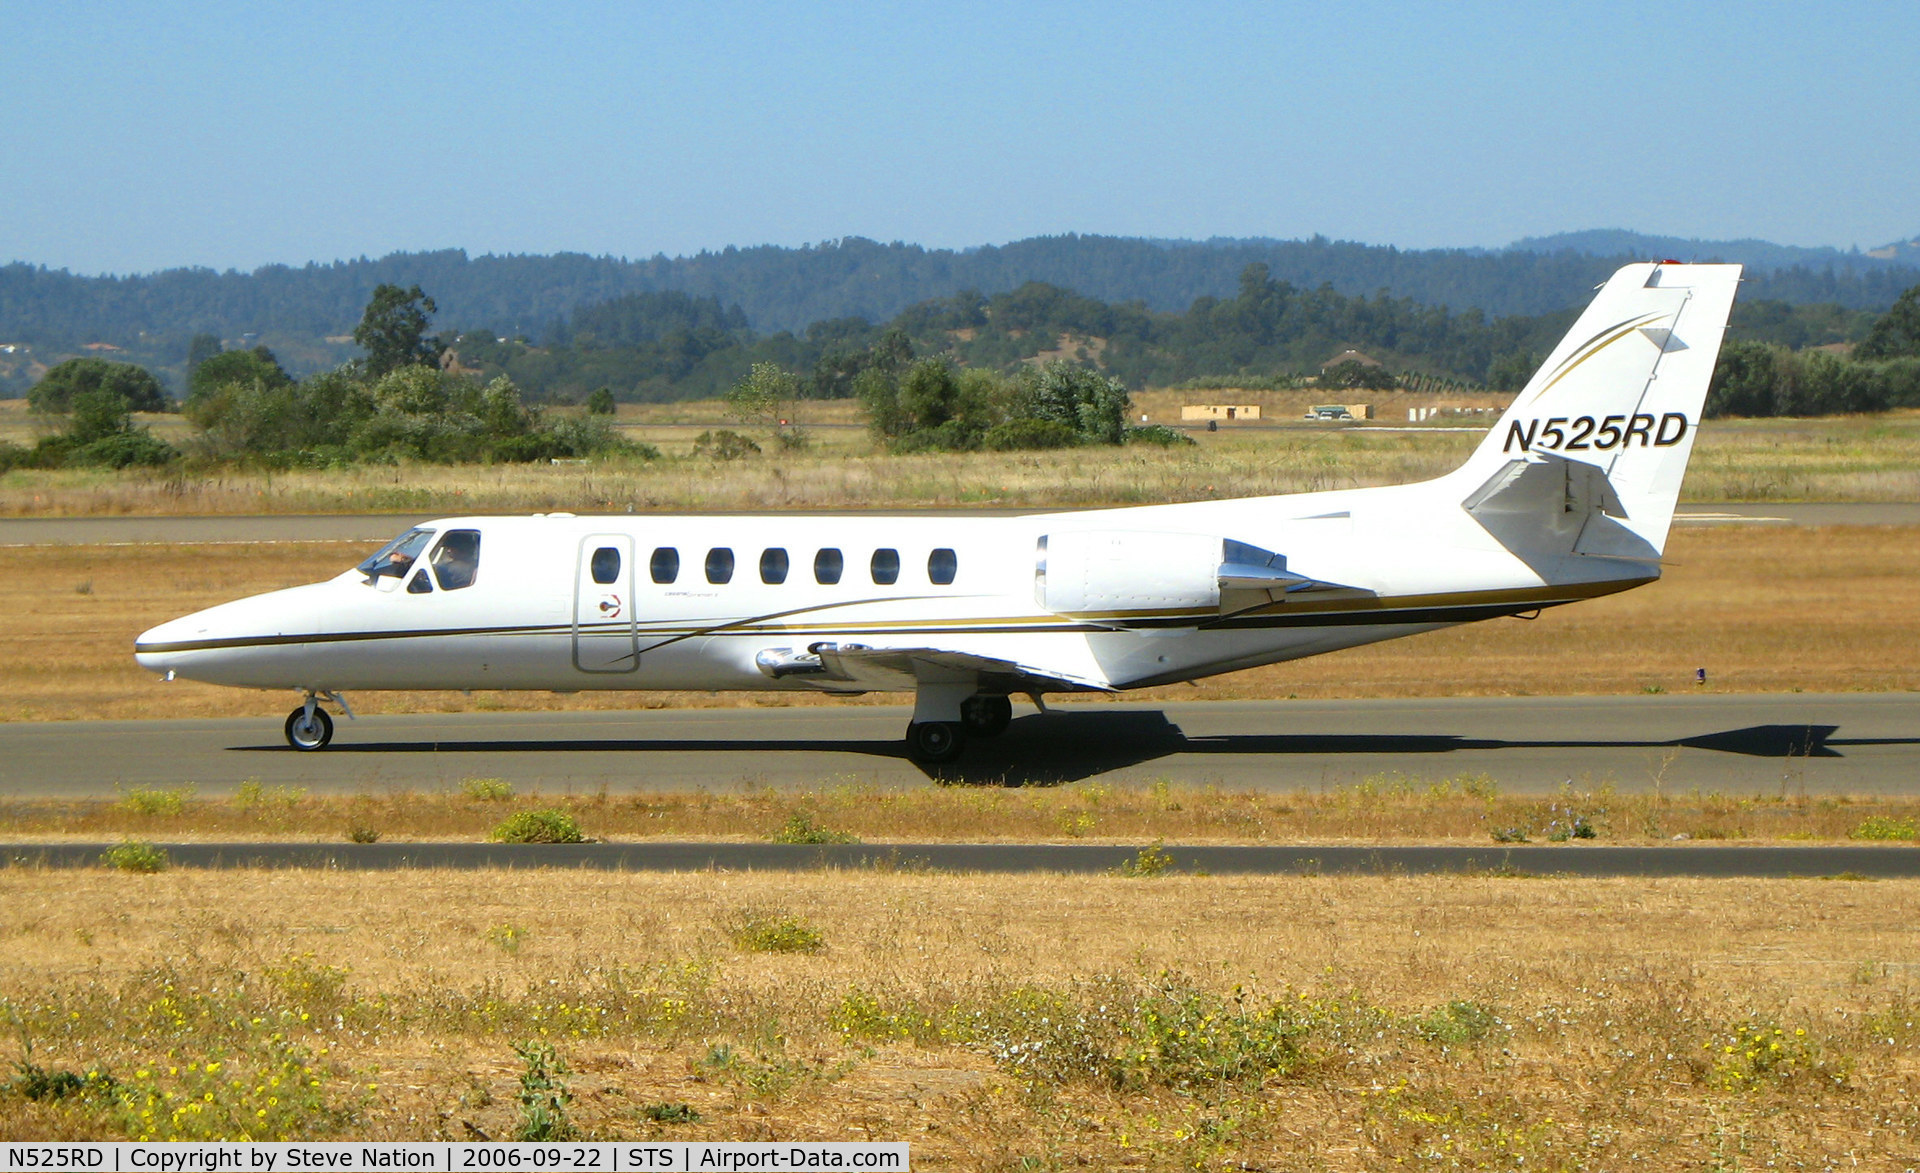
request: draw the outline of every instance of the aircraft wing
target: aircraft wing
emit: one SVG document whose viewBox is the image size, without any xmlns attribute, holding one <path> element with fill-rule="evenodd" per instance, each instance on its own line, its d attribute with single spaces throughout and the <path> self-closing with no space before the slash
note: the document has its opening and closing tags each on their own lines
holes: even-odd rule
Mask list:
<svg viewBox="0 0 1920 1173">
<path fill-rule="evenodd" d="M 853 643 L 842 644 L 820 643 L 802 651 L 770 648 L 756 658 L 761 671 L 776 679 L 792 678 L 829 691 L 911 691 L 923 682 L 974 676 L 1003 685 L 1011 692 L 1114 691 L 1107 683 L 1055 667 L 1031 664 L 974 652 L 933 647 L 877 647 Z"/>
</svg>

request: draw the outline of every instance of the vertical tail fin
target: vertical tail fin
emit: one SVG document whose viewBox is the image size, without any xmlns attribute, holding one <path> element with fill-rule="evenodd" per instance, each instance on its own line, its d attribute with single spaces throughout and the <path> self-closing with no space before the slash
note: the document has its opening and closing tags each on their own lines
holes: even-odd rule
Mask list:
<svg viewBox="0 0 1920 1173">
<path fill-rule="evenodd" d="M 1535 497 L 1554 514 L 1549 495 L 1558 494 L 1558 523 L 1571 553 L 1656 558 L 1663 549 L 1741 271 L 1739 265 L 1640 263 L 1616 271 L 1455 478 L 1467 492 L 1462 504 L 1504 541 L 1520 514 L 1533 515 Z"/>
</svg>

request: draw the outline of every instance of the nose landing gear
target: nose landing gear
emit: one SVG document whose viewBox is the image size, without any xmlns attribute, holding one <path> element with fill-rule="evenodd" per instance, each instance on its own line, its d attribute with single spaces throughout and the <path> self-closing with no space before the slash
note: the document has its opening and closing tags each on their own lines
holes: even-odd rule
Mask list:
<svg viewBox="0 0 1920 1173">
<path fill-rule="evenodd" d="M 285 723 L 285 735 L 290 747 L 300 751 L 314 751 L 324 748 L 330 743 L 334 730 L 333 718 L 324 710 L 318 707 L 319 700 L 323 698 L 338 703 L 350 719 L 353 715 L 344 697 L 332 692 L 308 692 L 303 704 L 289 714 Z"/>
</svg>

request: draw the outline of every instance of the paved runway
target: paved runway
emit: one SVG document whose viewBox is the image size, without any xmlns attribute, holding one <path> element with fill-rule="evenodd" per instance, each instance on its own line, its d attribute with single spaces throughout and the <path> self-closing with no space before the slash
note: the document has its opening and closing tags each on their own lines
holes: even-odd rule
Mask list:
<svg viewBox="0 0 1920 1173">
<path fill-rule="evenodd" d="M 164 845 L 173 866 L 201 868 L 312 868 L 334 870 L 396 870 L 414 868 L 555 868 L 628 871 L 871 869 L 967 872 L 1100 874 L 1112 872 L 1138 853 L 1135 847 L 1075 844 L 915 844 L 812 847 L 755 843 L 640 842 L 537 846 L 466 843 L 384 844 L 201 843 Z M 1174 846 L 1166 848 L 1173 871 L 1214 875 L 1435 874 L 1618 876 L 1914 878 L 1920 875 L 1920 851 L 1910 847 L 1860 846 L 1387 846 Z M 53 845 L 0 844 L 0 866 L 94 867 L 109 843 Z"/>
<path fill-rule="evenodd" d="M 901 741 L 909 709 L 872 706 L 550 713 L 473 713 L 341 719 L 333 746 L 312 754 L 286 748 L 280 726 L 292 698 L 263 696 L 259 719 L 0 724 L 0 796 L 108 796 L 116 785 L 196 785 L 204 796 L 227 794 L 247 778 L 329 793 L 440 788 L 470 777 L 496 777 L 549 792 L 811 787 L 846 782 L 908 788 L 929 782 L 1046 785 L 1092 778 L 1139 784 L 1158 778 L 1237 789 L 1320 789 L 1395 771 L 1426 779 L 1485 772 L 1510 793 L 1545 793 L 1568 781 L 1588 787 L 1610 780 L 1622 790 L 1715 791 L 1732 794 L 1912 794 L 1920 791 L 1920 694 L 1686 696 L 1074 704 L 1042 716 L 1025 706 L 1003 738 L 974 744 L 960 763 L 929 772 L 906 760 Z"/>
<path fill-rule="evenodd" d="M 181 543 L 205 544 L 310 541 L 383 542 L 431 514 L 383 514 L 379 515 L 296 515 L 159 517 L 0 518 L 0 547 L 37 545 Z M 1682 525 L 1750 524 L 1831 525 L 1920 525 L 1920 504 L 1809 504 L 1682 505 L 1675 521 Z M 938 516 L 989 513 L 1012 514 L 1038 511 L 1016 510 L 900 510 L 891 512 Z"/>
</svg>

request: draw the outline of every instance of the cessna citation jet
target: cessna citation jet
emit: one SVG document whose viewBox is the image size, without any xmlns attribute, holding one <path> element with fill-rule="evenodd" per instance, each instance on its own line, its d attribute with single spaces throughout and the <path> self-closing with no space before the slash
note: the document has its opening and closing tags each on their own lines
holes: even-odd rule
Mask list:
<svg viewBox="0 0 1920 1173">
<path fill-rule="evenodd" d="M 1012 695 L 1119 691 L 1184 681 L 1619 592 L 1654 581 L 1739 276 L 1739 265 L 1634 263 L 1614 274 L 1467 462 L 1449 475 L 1413 485 L 1009 517 L 539 515 L 447 518 L 417 525 L 338 578 L 219 605 L 145 631 L 134 646 L 139 664 L 166 677 L 304 694 L 284 725 L 288 742 L 305 751 L 327 746 L 334 726 L 324 702 L 348 712 L 345 693 L 370 689 L 914 691 L 906 749 L 921 761 L 942 762 L 1008 727 Z"/>
</svg>

